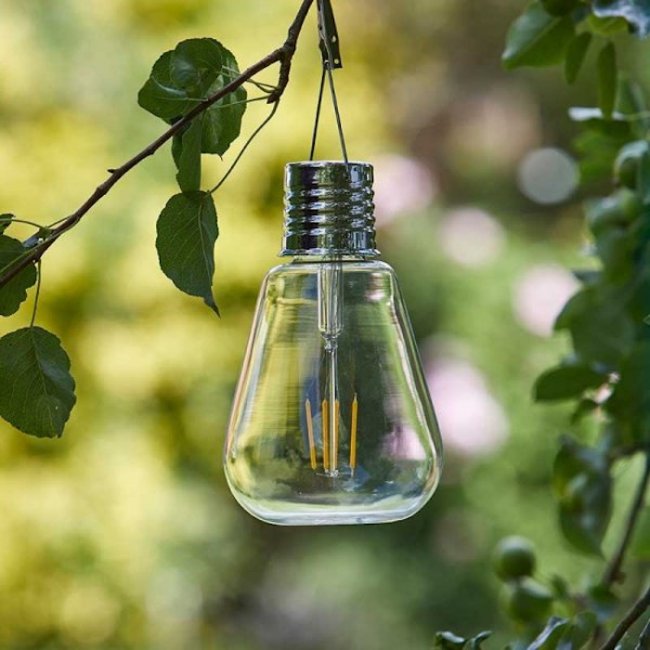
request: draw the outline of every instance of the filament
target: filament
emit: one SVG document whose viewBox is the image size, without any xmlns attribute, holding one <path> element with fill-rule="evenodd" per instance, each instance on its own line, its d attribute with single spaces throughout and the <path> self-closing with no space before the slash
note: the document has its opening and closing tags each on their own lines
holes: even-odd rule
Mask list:
<svg viewBox="0 0 650 650">
<path fill-rule="evenodd" d="M 352 404 L 351 429 L 350 440 L 350 454 L 349 465 L 352 470 L 356 469 L 357 457 L 357 432 L 358 410 L 358 404 L 357 395 L 355 394 Z"/>
<path fill-rule="evenodd" d="M 307 423 L 308 437 L 310 456 L 311 467 L 314 471 L 317 466 L 315 443 L 314 441 L 313 424 L 311 406 L 310 400 L 308 398 L 305 403 L 306 419 Z"/>
<path fill-rule="evenodd" d="M 328 471 L 330 466 L 329 457 L 329 425 L 328 402 L 326 398 L 322 403 L 322 430 L 323 462 L 324 469 Z"/>
</svg>

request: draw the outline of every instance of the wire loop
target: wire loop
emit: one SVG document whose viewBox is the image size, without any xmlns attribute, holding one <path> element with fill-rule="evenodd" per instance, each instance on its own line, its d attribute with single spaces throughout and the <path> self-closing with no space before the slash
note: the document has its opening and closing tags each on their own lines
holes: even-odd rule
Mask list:
<svg viewBox="0 0 650 650">
<path fill-rule="evenodd" d="M 312 136 L 309 161 L 314 159 L 325 85 L 325 80 L 327 79 L 334 111 L 343 159 L 348 166 L 349 164 L 347 148 L 333 75 L 333 70 L 342 67 L 339 39 L 332 7 L 331 0 L 317 0 L 318 18 L 319 45 L 323 58 L 323 69 L 319 89 L 314 127 Z"/>
</svg>

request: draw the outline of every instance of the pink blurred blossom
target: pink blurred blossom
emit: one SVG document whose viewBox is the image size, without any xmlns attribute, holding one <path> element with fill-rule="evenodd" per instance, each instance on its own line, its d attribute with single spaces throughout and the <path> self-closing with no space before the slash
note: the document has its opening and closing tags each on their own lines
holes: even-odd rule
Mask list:
<svg viewBox="0 0 650 650">
<path fill-rule="evenodd" d="M 450 357 L 437 359 L 427 364 L 426 371 L 427 380 L 438 419 L 445 447 L 463 455 L 472 456 L 487 454 L 499 448 L 507 438 L 509 431 L 509 423 L 503 408 L 490 392 L 485 379 L 479 370 L 464 360 Z"/>
<path fill-rule="evenodd" d="M 422 211 L 430 205 L 437 191 L 436 184 L 429 171 L 424 165 L 414 159 L 395 154 L 388 154 L 377 159 L 374 164 L 375 174 L 375 205 L 377 222 L 379 226 L 385 225 L 402 215 Z"/>
<path fill-rule="evenodd" d="M 575 293 L 579 286 L 578 282 L 571 273 L 559 265 L 551 264 L 542 264 L 529 268 L 518 281 L 514 289 L 513 304 L 514 311 L 521 324 L 531 332 L 546 338 L 552 334 L 554 321 L 569 297 Z"/>
</svg>

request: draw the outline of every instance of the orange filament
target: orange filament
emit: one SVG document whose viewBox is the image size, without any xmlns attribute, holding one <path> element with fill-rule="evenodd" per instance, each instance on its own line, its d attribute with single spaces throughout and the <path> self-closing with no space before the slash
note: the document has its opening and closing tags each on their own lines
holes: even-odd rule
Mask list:
<svg viewBox="0 0 650 650">
<path fill-rule="evenodd" d="M 357 459 L 357 433 L 358 411 L 358 404 L 357 395 L 355 394 L 352 404 L 351 429 L 350 430 L 350 454 L 349 465 L 352 470 L 356 469 Z"/>
</svg>

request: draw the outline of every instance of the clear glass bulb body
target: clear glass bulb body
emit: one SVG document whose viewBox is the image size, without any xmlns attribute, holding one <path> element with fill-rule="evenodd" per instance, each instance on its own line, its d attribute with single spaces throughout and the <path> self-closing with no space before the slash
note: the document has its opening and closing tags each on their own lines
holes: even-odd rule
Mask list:
<svg viewBox="0 0 650 650">
<path fill-rule="evenodd" d="M 379 523 L 400 520 L 417 512 L 434 493 L 441 471 L 441 441 L 410 323 L 393 269 L 385 263 L 360 256 L 321 258 L 310 256 L 272 269 L 264 280 L 231 416 L 224 454 L 225 474 L 234 496 L 249 513 L 266 522 L 287 525 Z"/>
</svg>

